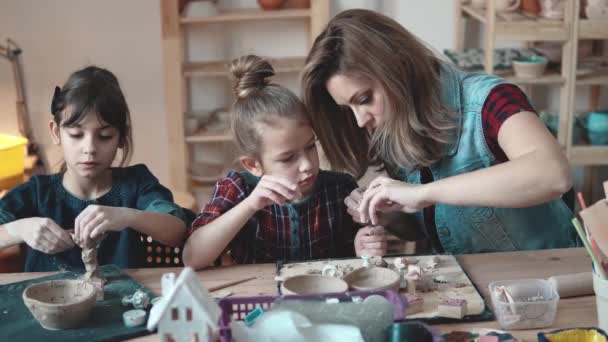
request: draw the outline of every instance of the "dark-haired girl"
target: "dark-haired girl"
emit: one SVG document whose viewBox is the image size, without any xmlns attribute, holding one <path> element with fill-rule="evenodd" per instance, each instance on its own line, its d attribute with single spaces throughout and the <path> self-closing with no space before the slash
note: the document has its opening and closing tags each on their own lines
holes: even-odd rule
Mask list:
<svg viewBox="0 0 608 342">
<path fill-rule="evenodd" d="M 74 242 L 79 240 L 79 245 L 87 244 L 92 240 L 99 241 L 98 258 L 99 264 L 114 264 L 126 268 L 145 267 L 145 253 L 140 238 L 145 235 L 170 246 L 180 245 L 185 237 L 187 216 L 185 212 L 174 203 L 171 192 L 161 185 L 145 165 L 125 166 L 129 162 L 132 146 L 131 126 L 129 110 L 117 79 L 110 71 L 91 65 L 72 74 L 62 88 L 56 87 L 51 107 L 53 117 L 48 124 L 54 144 L 61 146 L 65 158 L 60 173 L 36 176 L 12 190 L 0 202 L 0 247 L 23 242 L 28 246 L 25 271 L 51 271 L 68 268 L 82 268 L 81 252 Z M 121 155 L 119 167 L 112 167 L 119 150 Z"/>
</svg>

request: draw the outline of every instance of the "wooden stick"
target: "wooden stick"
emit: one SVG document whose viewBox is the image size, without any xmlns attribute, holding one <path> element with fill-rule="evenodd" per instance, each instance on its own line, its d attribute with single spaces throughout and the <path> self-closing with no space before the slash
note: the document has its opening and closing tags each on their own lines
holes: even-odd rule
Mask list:
<svg viewBox="0 0 608 342">
<path fill-rule="evenodd" d="M 601 262 L 599 262 L 592 250 L 592 249 L 582 227 L 577 218 L 572 218 L 572 222 L 583 243 L 595 266 L 595 271 L 599 274 L 601 279 L 605 280 L 607 279 L 606 274 L 602 266 Z"/>
<path fill-rule="evenodd" d="M 257 278 L 255 275 L 254 277 L 250 277 L 238 280 L 236 280 L 226 283 L 214 286 L 209 288 L 208 291 L 211 292 L 216 291 L 221 289 L 249 281 Z"/>
</svg>

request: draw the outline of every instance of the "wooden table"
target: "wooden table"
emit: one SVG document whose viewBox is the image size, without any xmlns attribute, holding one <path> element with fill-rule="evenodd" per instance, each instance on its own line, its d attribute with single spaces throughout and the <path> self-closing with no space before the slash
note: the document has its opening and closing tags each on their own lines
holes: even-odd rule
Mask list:
<svg viewBox="0 0 608 342">
<path fill-rule="evenodd" d="M 463 268 L 482 292 L 483 297 L 489 304 L 488 285 L 491 281 L 512 279 L 535 278 L 546 278 L 553 275 L 584 272 L 591 269 L 591 260 L 583 248 L 517 252 L 465 255 L 457 257 Z M 236 295 L 243 296 L 266 295 L 277 295 L 277 290 L 274 278 L 276 269 L 274 264 L 262 264 L 258 265 L 242 265 L 210 269 L 198 272 L 199 278 L 206 287 L 216 286 L 234 280 L 257 275 L 258 279 L 227 288 Z M 542 330 L 547 331 L 563 328 L 597 326 L 597 316 L 594 296 L 560 299 L 556 320 L 553 326 Z M 127 273 L 159 295 L 161 293 L 160 278 L 164 272 L 180 272 L 180 268 L 150 268 L 142 269 L 128 270 Z M 501 330 L 496 321 L 461 324 L 447 324 L 434 326 L 443 332 L 473 328 L 488 328 Z M 47 273 L 16 273 L 12 274 L 0 274 L 0 284 L 4 284 L 39 277 Z M 524 341 L 536 341 L 538 330 L 510 331 L 516 337 Z M 133 341 L 157 341 L 156 335 L 148 335 Z"/>
</svg>

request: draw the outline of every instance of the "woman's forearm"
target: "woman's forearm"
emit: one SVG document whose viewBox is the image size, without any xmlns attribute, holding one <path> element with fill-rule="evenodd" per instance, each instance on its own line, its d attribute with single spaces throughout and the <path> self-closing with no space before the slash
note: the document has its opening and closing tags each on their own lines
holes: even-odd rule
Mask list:
<svg viewBox="0 0 608 342">
<path fill-rule="evenodd" d="M 423 186 L 423 198 L 432 203 L 441 203 L 466 206 L 510 207 L 527 207 L 540 204 L 556 198 L 560 196 L 572 187 L 572 178 L 568 162 L 560 151 L 535 151 L 504 163 L 498 164 L 491 167 L 438 180 Z"/>
<path fill-rule="evenodd" d="M 245 200 L 204 226 L 194 231 L 187 241 L 184 249 L 183 258 L 185 265 L 198 269 L 212 265 L 215 259 L 217 259 L 246 223 L 256 212 Z"/>
</svg>

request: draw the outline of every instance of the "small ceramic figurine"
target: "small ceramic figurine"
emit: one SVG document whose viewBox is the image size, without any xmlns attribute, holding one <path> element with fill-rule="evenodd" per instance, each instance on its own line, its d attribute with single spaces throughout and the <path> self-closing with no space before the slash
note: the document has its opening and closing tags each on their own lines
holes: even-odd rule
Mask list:
<svg viewBox="0 0 608 342">
<path fill-rule="evenodd" d="M 150 305 L 150 299 L 147 293 L 141 290 L 137 290 L 133 295 L 123 297 L 122 301 L 122 305 L 125 305 L 132 304 L 135 309 L 147 309 Z"/>
</svg>

